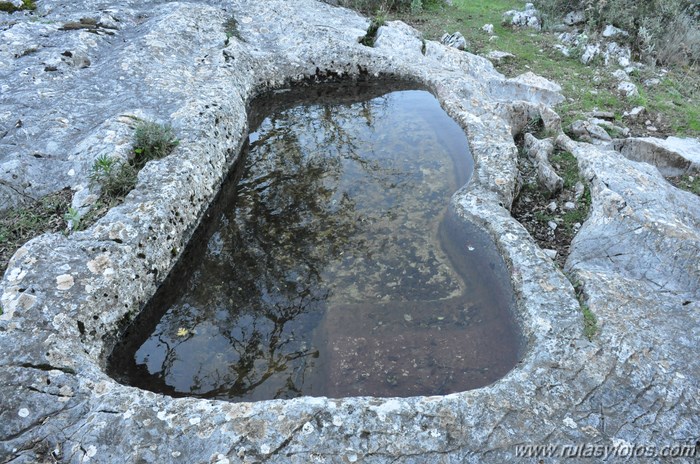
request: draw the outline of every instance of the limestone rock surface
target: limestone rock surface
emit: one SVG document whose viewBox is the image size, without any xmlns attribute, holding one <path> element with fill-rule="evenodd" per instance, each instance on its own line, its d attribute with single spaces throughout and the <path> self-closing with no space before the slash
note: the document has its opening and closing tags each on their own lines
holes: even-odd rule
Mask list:
<svg viewBox="0 0 700 464">
<path fill-rule="evenodd" d="M 352 11 L 313 0 L 207 0 L 199 2 L 75 1 L 41 0 L 35 13 L 0 14 L 0 187 L 3 207 L 68 186 L 76 190 L 85 186 L 89 168 L 99 154 L 124 154 L 130 145 L 133 115 L 172 124 L 181 142 L 175 151 L 164 159 L 147 163 L 128 198 L 90 228 L 72 235 L 50 234 L 33 239 L 14 255 L 0 285 L 0 461 L 16 463 L 55 462 L 221 463 L 398 462 L 500 463 L 514 460 L 520 444 L 695 444 L 700 437 L 700 368 L 696 342 L 700 337 L 700 271 L 698 267 L 700 200 L 667 184 L 654 167 L 629 160 L 616 151 L 560 138 L 558 143 L 575 154 L 591 186 L 593 210 L 573 244 L 567 267 L 583 285 L 585 304 L 598 316 L 600 335 L 589 341 L 583 334 L 583 317 L 572 285 L 509 212 L 517 181 L 517 149 L 512 138 L 529 119 L 562 100 L 558 86 L 531 75 L 506 80 L 488 60 L 430 41 L 423 44 L 412 29 L 401 23 L 387 23 L 373 48 L 359 44 L 371 21 Z M 504 378 L 485 388 L 443 396 L 400 398 L 309 398 L 242 403 L 170 397 L 119 384 L 105 373 L 105 360 L 121 330 L 150 298 L 174 264 L 239 153 L 247 134 L 246 105 L 256 93 L 295 81 L 314 82 L 336 77 L 363 78 L 388 75 L 411 79 L 431 90 L 451 117 L 467 132 L 476 167 L 471 181 L 451 198 L 450 213 L 488 232 L 507 263 L 517 298 L 517 316 L 526 346 L 521 363 Z"/>
<path fill-rule="evenodd" d="M 615 148 L 628 158 L 635 161 L 641 161 L 656 166 L 663 175 L 670 176 L 676 176 L 684 174 L 697 174 L 700 170 L 700 140 L 692 138 L 683 138 L 671 136 L 665 139 L 650 137 L 639 137 L 623 139 L 616 142 Z"/>
</svg>

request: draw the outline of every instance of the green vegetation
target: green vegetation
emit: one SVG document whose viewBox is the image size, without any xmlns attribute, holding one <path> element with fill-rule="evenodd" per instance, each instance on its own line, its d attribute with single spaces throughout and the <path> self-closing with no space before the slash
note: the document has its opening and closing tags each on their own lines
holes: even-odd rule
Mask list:
<svg viewBox="0 0 700 464">
<path fill-rule="evenodd" d="M 700 62 L 700 31 L 696 16 L 700 11 L 700 4 L 691 0 L 608 0 L 595 2 L 591 0 L 537 0 L 536 4 L 545 14 L 544 21 L 546 26 L 554 25 L 559 19 L 572 10 L 584 11 L 588 33 L 595 34 L 609 23 L 630 33 L 626 40 L 640 58 L 653 64 L 683 66 Z"/>
<path fill-rule="evenodd" d="M 421 12 L 425 6 L 434 6 L 440 4 L 442 0 L 339 0 L 338 3 L 343 6 L 354 9 L 368 15 L 373 15 L 379 13 L 398 12 L 415 14 Z"/>
<path fill-rule="evenodd" d="M 591 202 L 591 198 L 590 189 L 585 185 L 583 194 L 577 203 L 577 207 L 564 213 L 562 216 L 563 222 L 562 224 L 566 232 L 571 235 L 573 240 L 574 228 L 575 224 L 582 224 L 587 218 L 589 213 Z"/>
<path fill-rule="evenodd" d="M 94 163 L 90 175 L 90 179 L 93 184 L 99 185 L 102 189 L 102 194 L 108 197 L 115 198 L 123 197 L 131 191 L 136 184 L 137 176 L 137 171 L 131 162 L 112 158 L 106 155 L 101 155 Z"/>
<path fill-rule="evenodd" d="M 235 17 L 231 16 L 228 20 L 225 21 L 223 25 L 226 36 L 225 46 L 228 46 L 230 39 L 234 37 L 239 40 L 243 41 L 243 40 L 238 29 L 238 23 Z"/>
<path fill-rule="evenodd" d="M 585 180 L 581 177 L 576 159 L 571 153 L 563 151 L 557 151 L 548 158 L 552 166 L 564 182 L 563 191 L 556 200 L 561 205 L 572 197 L 576 184 L 580 182 L 584 187 L 583 195 L 575 201 L 576 208 L 557 214 L 549 211 L 546 206 L 552 199 L 545 195 L 537 184 L 535 179 L 530 179 L 523 186 L 521 194 L 527 195 L 534 200 L 536 206 L 532 213 L 535 220 L 544 227 L 551 221 L 555 221 L 562 229 L 559 233 L 561 240 L 569 243 L 575 234 L 575 227 L 577 223 L 582 224 L 586 219 L 590 210 L 591 200 L 590 190 L 587 186 Z"/>
<path fill-rule="evenodd" d="M 575 294 L 579 303 L 583 318 L 583 332 L 590 342 L 599 331 L 599 328 L 597 318 L 585 302 L 584 288 L 582 283 L 570 275 L 566 275 L 574 288 Z"/>
<path fill-rule="evenodd" d="M 671 183 L 678 188 L 685 190 L 694 194 L 700 196 L 700 176 L 682 175 L 682 176 L 667 178 Z"/>
<path fill-rule="evenodd" d="M 685 65 L 676 65 L 668 68 L 659 85 L 647 88 L 642 83 L 649 78 L 657 77 L 660 69 L 651 65 L 630 78 L 639 87 L 640 96 L 630 98 L 621 97 L 617 91 L 617 80 L 611 75 L 612 67 L 606 68 L 602 64 L 584 65 L 574 57 L 566 57 L 554 46 L 559 43 L 556 33 L 547 31 L 541 32 L 525 29 L 519 30 L 501 25 L 501 17 L 505 11 L 523 8 L 524 2 L 517 0 L 453 0 L 453 7 L 440 2 L 423 2 L 422 9 L 412 13 L 408 7 L 399 11 L 389 10 L 388 19 L 401 19 L 421 31 L 426 39 L 437 40 L 445 33 L 461 32 L 470 44 L 470 52 L 483 55 L 496 50 L 510 53 L 516 56 L 495 65 L 498 70 L 509 77 L 530 71 L 561 84 L 566 101 L 557 107 L 564 128 L 576 119 L 583 119 L 583 114 L 596 110 L 612 111 L 621 120 L 623 113 L 637 106 L 645 106 L 652 120 L 660 114 L 663 121 L 663 130 L 686 136 L 700 136 L 700 74 L 697 63 Z M 495 40 L 481 29 L 484 24 L 493 24 Z M 681 46 L 679 41 L 672 45 Z"/>
<path fill-rule="evenodd" d="M 70 207 L 64 215 L 64 220 L 66 221 L 69 231 L 75 231 L 79 230 L 80 226 L 81 216 L 78 210 L 74 208 Z"/>
<path fill-rule="evenodd" d="M 89 176 L 92 183 L 100 185 L 103 196 L 82 216 L 79 211 L 71 207 L 72 193 L 69 188 L 61 191 L 10 209 L 0 217 L 0 273 L 5 271 L 8 261 L 17 249 L 30 239 L 43 233 L 63 231 L 67 233 L 80 230 L 90 225 L 112 207 L 119 203 L 123 198 L 135 185 L 138 172 L 148 161 L 162 158 L 171 152 L 179 143 L 170 127 L 140 120 L 135 128 L 133 156 L 126 161 L 104 155 L 96 158 Z"/>
<path fill-rule="evenodd" d="M 367 31 L 366 35 L 360 39 L 360 43 L 366 46 L 373 47 L 376 37 L 378 29 L 386 23 L 385 16 L 382 14 L 377 14 L 371 21 Z"/>
<path fill-rule="evenodd" d="M 4 272 L 11 257 L 25 242 L 38 235 L 48 232 L 57 232 L 65 230 L 64 215 L 69 207 L 72 195 L 69 188 L 13 208 L 5 212 L 0 218 L 0 274 Z"/>
<path fill-rule="evenodd" d="M 560 176 L 564 181 L 564 188 L 569 189 L 573 188 L 577 182 L 581 181 L 577 160 L 571 153 L 564 151 L 558 151 L 550 156 L 550 162 Z"/>
<path fill-rule="evenodd" d="M 590 309 L 587 305 L 583 304 L 582 303 L 581 308 L 583 314 L 584 328 L 584 335 L 591 341 L 598 332 L 598 328 L 597 319 L 594 313 Z"/>
<path fill-rule="evenodd" d="M 32 11 L 36 9 L 35 1 L 31 0 L 22 0 L 22 6 L 17 7 L 13 3 L 4 1 L 0 3 L 0 10 L 9 13 L 13 13 L 17 11 L 27 10 Z"/>
<path fill-rule="evenodd" d="M 138 171 L 149 161 L 162 158 L 171 152 L 179 143 L 170 127 L 147 121 L 139 121 L 135 129 L 133 153 L 129 160 L 123 160 L 102 155 L 95 160 L 90 175 L 90 179 L 92 183 L 100 186 L 102 190 L 102 201 L 109 204 L 110 200 L 123 198 L 132 190 L 136 183 Z"/>
</svg>

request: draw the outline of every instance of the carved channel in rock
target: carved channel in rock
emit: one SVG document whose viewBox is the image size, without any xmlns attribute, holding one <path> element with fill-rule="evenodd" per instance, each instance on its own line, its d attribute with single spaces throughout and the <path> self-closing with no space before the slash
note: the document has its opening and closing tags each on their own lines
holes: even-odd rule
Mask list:
<svg viewBox="0 0 700 464">
<path fill-rule="evenodd" d="M 523 346 L 513 317 L 515 300 L 506 266 L 486 234 L 448 212 L 450 196 L 469 180 L 473 165 L 465 134 L 430 93 L 408 83 L 348 83 L 279 90 L 260 97 L 251 104 L 249 146 L 176 267 L 110 356 L 109 373 L 124 383 L 165 394 L 247 401 L 303 396 L 405 396 L 446 394 L 485 386 L 506 374 L 518 362 Z"/>
</svg>

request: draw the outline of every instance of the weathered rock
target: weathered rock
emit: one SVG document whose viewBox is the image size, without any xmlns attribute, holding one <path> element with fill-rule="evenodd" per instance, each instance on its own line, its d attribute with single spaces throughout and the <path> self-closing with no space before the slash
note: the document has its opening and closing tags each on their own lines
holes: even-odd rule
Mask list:
<svg viewBox="0 0 700 464">
<path fill-rule="evenodd" d="M 587 34 L 583 33 L 578 34 L 573 32 L 565 32 L 558 35 L 558 39 L 563 43 L 555 45 L 564 55 L 570 56 L 572 46 L 581 50 L 580 60 L 582 64 L 589 64 L 597 58 L 602 59 L 605 65 L 616 64 L 623 67 L 628 67 L 632 65 L 631 56 L 631 50 L 629 46 L 625 46 L 613 41 L 591 42 Z"/>
<path fill-rule="evenodd" d="M 550 107 L 542 105 L 539 112 L 545 131 L 555 135 L 559 135 L 562 131 L 561 124 L 561 119 L 559 115 L 553 110 Z"/>
<path fill-rule="evenodd" d="M 515 27 L 528 28 L 539 30 L 541 29 L 540 13 L 535 8 L 532 3 L 526 3 L 524 11 L 510 10 L 504 13 L 502 17 L 502 24 Z"/>
<path fill-rule="evenodd" d="M 615 114 L 613 112 L 596 110 L 596 111 L 591 112 L 591 116 L 595 118 L 608 119 L 613 119 L 615 118 Z"/>
<path fill-rule="evenodd" d="M 601 48 L 599 44 L 587 44 L 584 48 L 580 58 L 581 63 L 588 64 L 592 62 L 595 58 L 601 54 Z"/>
<path fill-rule="evenodd" d="M 576 120 L 571 125 L 571 131 L 579 140 L 597 144 L 611 143 L 612 139 L 610 136 L 604 129 L 588 120 Z"/>
<path fill-rule="evenodd" d="M 534 162 L 537 172 L 537 180 L 540 187 L 546 191 L 551 196 L 562 190 L 564 184 L 563 180 L 556 172 L 549 162 L 549 156 L 554 152 L 554 147 L 551 141 L 547 139 L 539 140 L 527 132 L 524 137 L 524 146 L 528 156 Z"/>
<path fill-rule="evenodd" d="M 566 14 L 563 19 L 564 24 L 571 26 L 582 24 L 585 22 L 585 13 L 581 9 L 576 11 L 572 11 Z"/>
<path fill-rule="evenodd" d="M 181 142 L 171 156 L 147 164 L 128 198 L 89 229 L 69 236 L 50 234 L 33 239 L 15 254 L 0 285 L 3 314 L 0 320 L 0 456 L 7 462 L 273 462 L 507 462 L 516 460 L 516 446 L 523 443 L 696 444 L 700 427 L 700 361 L 696 355 L 700 312 L 697 258 L 700 203 L 695 195 L 672 188 L 652 167 L 624 159 L 619 153 L 561 139 L 560 145 L 575 154 L 590 185 L 594 209 L 574 242 L 567 267 L 583 285 L 587 306 L 598 316 L 599 335 L 590 342 L 583 334 L 581 313 L 572 286 L 509 213 L 517 177 L 517 150 L 512 139 L 515 112 L 560 100 L 553 89 L 527 83 L 536 79 L 505 80 L 487 60 L 428 41 L 423 52 L 416 50 L 416 36 L 398 24 L 388 24 L 375 48 L 358 44 L 370 22 L 352 11 L 309 0 L 221 1 L 182 3 L 109 1 L 109 15 L 119 19 L 114 35 L 81 29 L 59 30 L 65 24 L 108 14 L 96 2 L 37 1 L 39 22 L 26 15 L 0 16 L 0 127 L 5 203 L 60 187 L 84 185 L 92 161 L 101 153 L 121 153 L 129 147 L 130 115 L 171 122 Z M 149 299 L 177 260 L 171 250 L 182 250 L 235 159 L 247 133 L 246 104 L 257 92 L 300 80 L 311 81 L 339 75 L 356 78 L 386 74 L 413 79 L 432 90 L 447 112 L 468 132 L 476 166 L 471 181 L 452 198 L 451 212 L 488 232 L 508 263 L 517 297 L 517 317 L 527 344 L 520 365 L 489 387 L 445 396 L 400 398 L 310 398 L 242 403 L 170 397 L 119 384 L 104 373 L 105 358 L 120 330 Z M 89 68 L 62 66 L 47 74 L 44 62 L 67 50 L 88 50 Z M 233 16 L 242 41 L 223 26 Z"/>
<path fill-rule="evenodd" d="M 594 117 L 588 118 L 588 122 L 599 127 L 604 129 L 608 134 L 614 134 L 614 136 L 625 136 L 629 135 L 630 130 L 627 128 L 619 126 L 610 121 L 606 119 L 601 119 Z"/>
<path fill-rule="evenodd" d="M 633 108 L 628 112 L 625 112 L 623 115 L 624 118 L 627 118 L 636 121 L 642 118 L 646 113 L 646 108 L 642 106 L 638 106 Z"/>
<path fill-rule="evenodd" d="M 641 379 L 664 378 L 662 382 L 652 381 L 646 391 L 638 396 L 605 388 L 596 390 L 596 402 L 602 406 L 620 400 L 628 404 L 627 408 L 638 412 L 645 425 L 620 424 L 618 431 L 636 428 L 640 433 L 635 440 L 650 438 L 649 429 L 660 420 L 668 426 L 682 429 L 681 436 L 696 435 L 688 430 L 691 420 L 672 425 L 663 419 L 664 414 L 647 402 L 657 395 L 670 395 L 681 399 L 691 391 L 694 396 L 698 390 L 697 382 L 700 362 L 684 355 L 698 335 L 698 300 L 700 273 L 695 257 L 700 243 L 700 199 L 695 195 L 676 189 L 666 182 L 654 168 L 627 160 L 618 153 L 571 142 L 562 137 L 559 142 L 562 147 L 575 155 L 586 179 L 591 179 L 592 210 L 575 238 L 565 268 L 584 283 L 583 288 L 587 304 L 595 312 L 600 330 L 600 343 L 614 353 L 618 360 L 605 369 L 601 386 L 625 376 Z M 619 323 L 623 317 L 627 329 L 621 330 Z M 619 298 L 624 294 L 626 298 L 622 304 Z M 692 400 L 693 408 L 697 407 L 696 400 Z"/>
<path fill-rule="evenodd" d="M 639 95 L 638 89 L 636 85 L 630 81 L 622 81 L 618 83 L 617 89 L 623 96 L 628 97 L 634 97 Z"/>
<path fill-rule="evenodd" d="M 606 38 L 627 37 L 629 36 L 629 33 L 612 25 L 609 24 L 605 26 L 602 32 L 602 36 Z"/>
<path fill-rule="evenodd" d="M 485 24 L 481 29 L 489 35 L 493 35 L 494 33 L 494 28 L 493 24 Z"/>
<path fill-rule="evenodd" d="M 622 46 L 615 42 L 610 42 L 605 47 L 603 54 L 605 66 L 615 63 L 623 67 L 628 67 L 631 63 L 631 49 L 627 46 Z"/>
<path fill-rule="evenodd" d="M 510 58 L 514 58 L 514 55 L 510 53 L 499 51 L 491 51 L 486 55 L 486 59 L 487 58 L 493 62 L 494 62 L 498 63 L 502 61 Z"/>
<path fill-rule="evenodd" d="M 555 44 L 554 47 L 555 48 L 559 50 L 564 56 L 568 57 L 571 55 L 571 51 L 570 48 L 564 45 L 560 44 Z"/>
<path fill-rule="evenodd" d="M 616 141 L 615 149 L 630 160 L 645 162 L 657 167 L 662 174 L 668 176 L 675 176 L 700 172 L 700 143 L 697 139 L 672 137 L 665 139 L 646 137 L 644 138 L 632 138 Z"/>
<path fill-rule="evenodd" d="M 455 48 L 459 50 L 465 50 L 468 48 L 468 44 L 466 40 L 460 32 L 456 32 L 452 34 L 447 34 L 447 33 L 443 35 L 440 42 L 445 45 Z"/>
<path fill-rule="evenodd" d="M 557 104 L 564 100 L 561 94 L 561 86 L 554 82 L 548 80 L 531 72 L 528 72 L 507 80 L 507 86 L 500 85 L 498 88 L 501 96 L 512 95 L 514 100 L 518 99 L 527 100 L 536 100 L 541 102 L 545 105 L 552 106 Z"/>
<path fill-rule="evenodd" d="M 544 249 L 542 250 L 549 259 L 554 260 L 558 255 L 558 254 L 557 250 L 551 249 Z"/>
<path fill-rule="evenodd" d="M 639 94 L 637 86 L 631 81 L 627 73 L 623 69 L 618 69 L 611 74 L 618 80 L 618 84 L 617 89 L 623 96 L 630 97 L 638 96 Z"/>
</svg>

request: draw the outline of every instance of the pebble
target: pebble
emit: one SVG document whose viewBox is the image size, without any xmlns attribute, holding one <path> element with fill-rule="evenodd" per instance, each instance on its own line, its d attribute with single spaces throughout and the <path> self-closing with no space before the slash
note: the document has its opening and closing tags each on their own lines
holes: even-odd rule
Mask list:
<svg viewBox="0 0 700 464">
<path fill-rule="evenodd" d="M 543 249 L 542 251 L 544 252 L 547 257 L 553 260 L 557 257 L 558 253 L 557 250 L 551 249 Z"/>
<path fill-rule="evenodd" d="M 576 204 L 572 202 L 567 202 L 564 204 L 564 208 L 570 210 L 572 210 L 576 208 Z"/>
<path fill-rule="evenodd" d="M 557 228 L 557 224 L 553 221 L 549 221 L 548 224 L 549 228 L 553 230 L 556 230 Z"/>
<path fill-rule="evenodd" d="M 557 206 L 556 202 L 552 201 L 551 203 L 547 205 L 547 209 L 551 212 L 555 212 L 557 210 Z"/>
</svg>

